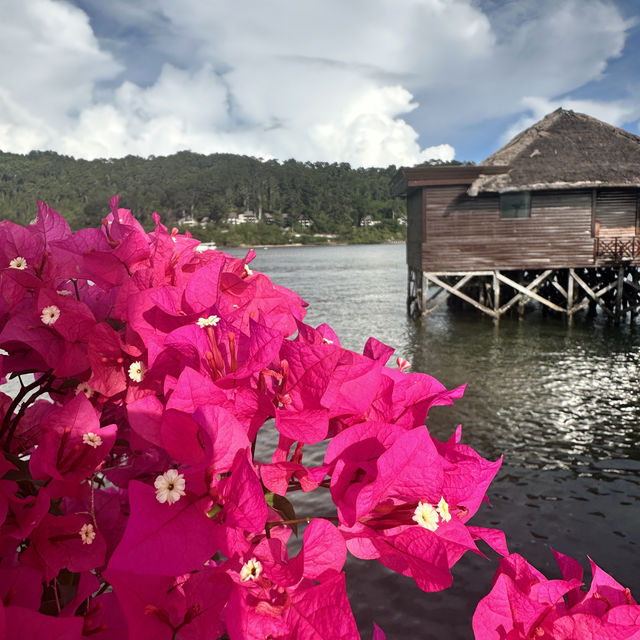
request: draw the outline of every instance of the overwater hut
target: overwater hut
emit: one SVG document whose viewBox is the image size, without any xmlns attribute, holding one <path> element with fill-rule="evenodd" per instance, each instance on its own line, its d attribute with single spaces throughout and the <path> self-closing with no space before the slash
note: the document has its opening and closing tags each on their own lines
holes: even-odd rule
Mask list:
<svg viewBox="0 0 640 640">
<path fill-rule="evenodd" d="M 521 133 L 479 165 L 412 168 L 399 171 L 392 186 L 393 194 L 407 198 L 407 261 L 409 273 L 408 304 L 411 314 L 429 314 L 447 298 L 475 307 L 497 319 L 512 308 L 523 314 L 529 301 L 572 318 L 579 309 L 599 306 L 612 317 L 621 317 L 630 311 L 632 318 L 640 309 L 640 137 L 588 116 L 560 108 Z"/>
</svg>

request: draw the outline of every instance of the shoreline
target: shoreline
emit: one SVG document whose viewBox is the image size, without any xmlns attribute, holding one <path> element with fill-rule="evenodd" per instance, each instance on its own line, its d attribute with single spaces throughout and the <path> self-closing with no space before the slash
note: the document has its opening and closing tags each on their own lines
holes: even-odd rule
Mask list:
<svg viewBox="0 0 640 640">
<path fill-rule="evenodd" d="M 399 241 L 372 242 L 358 243 L 338 242 L 316 243 L 301 243 L 259 244 L 238 244 L 228 247 L 220 246 L 213 242 L 201 242 L 201 245 L 215 245 L 216 249 L 221 251 L 227 248 L 236 248 L 259 249 L 297 247 L 323 247 L 371 245 L 405 245 L 406 241 Z"/>
</svg>

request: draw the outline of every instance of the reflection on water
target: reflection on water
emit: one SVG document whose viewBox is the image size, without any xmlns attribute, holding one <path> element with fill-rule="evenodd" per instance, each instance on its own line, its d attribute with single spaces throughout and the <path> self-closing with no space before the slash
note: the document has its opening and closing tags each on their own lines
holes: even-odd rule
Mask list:
<svg viewBox="0 0 640 640">
<path fill-rule="evenodd" d="M 512 550 L 521 553 L 550 577 L 559 577 L 549 548 L 575 556 L 587 568 L 586 554 L 640 597 L 640 419 L 639 387 L 640 328 L 615 328 L 602 319 L 579 321 L 570 329 L 561 321 L 534 314 L 521 321 L 505 318 L 496 329 L 491 320 L 474 313 L 452 313 L 443 305 L 423 323 L 408 320 L 405 313 L 406 273 L 403 245 L 259 250 L 253 267 L 268 274 L 274 281 L 297 291 L 310 305 L 307 321 L 315 325 L 327 321 L 340 336 L 343 346 L 360 351 L 371 334 L 390 345 L 413 364 L 413 370 L 430 373 L 450 388 L 468 382 L 466 394 L 454 407 L 436 407 L 427 420 L 433 435 L 446 440 L 458 423 L 463 424 L 463 440 L 492 460 L 504 454 L 503 466 L 489 493 L 492 506 L 481 509 L 473 524 L 504 528 Z M 370 637 L 373 619 L 381 625 L 389 638 L 472 638 L 470 619 L 477 602 L 490 588 L 497 561 L 467 554 L 454 569 L 454 587 L 440 594 L 423 594 L 409 580 L 370 563 L 353 559 L 349 561 L 348 584 L 353 606 L 364 637 Z M 299 509 L 326 512 L 327 498 L 316 494 Z M 319 461 L 323 455 L 320 447 L 312 457 Z"/>
</svg>

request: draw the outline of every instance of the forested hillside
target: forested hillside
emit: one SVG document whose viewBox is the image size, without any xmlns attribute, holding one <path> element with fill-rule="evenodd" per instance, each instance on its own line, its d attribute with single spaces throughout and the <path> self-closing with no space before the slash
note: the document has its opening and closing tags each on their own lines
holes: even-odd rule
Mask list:
<svg viewBox="0 0 640 640">
<path fill-rule="evenodd" d="M 152 224 L 151 215 L 156 210 L 168 227 L 190 225 L 189 229 L 198 237 L 226 244 L 291 241 L 292 237 L 317 238 L 320 234 L 333 235 L 348 241 L 376 241 L 402 237 L 404 229 L 397 220 L 405 215 L 404 202 L 390 198 L 389 185 L 397 167 L 353 169 L 346 163 L 304 163 L 293 160 L 282 162 L 228 154 L 203 155 L 185 151 L 166 157 L 79 160 L 52 152 L 33 151 L 27 155 L 0 153 L 0 218 L 27 224 L 36 214 L 36 200 L 41 199 L 63 214 L 74 229 L 97 225 L 108 210 L 108 201 L 114 195 L 120 195 L 121 206 L 130 209 L 146 228 Z M 252 224 L 227 224 L 228 219 L 238 218 L 239 213 L 259 221 Z"/>
</svg>

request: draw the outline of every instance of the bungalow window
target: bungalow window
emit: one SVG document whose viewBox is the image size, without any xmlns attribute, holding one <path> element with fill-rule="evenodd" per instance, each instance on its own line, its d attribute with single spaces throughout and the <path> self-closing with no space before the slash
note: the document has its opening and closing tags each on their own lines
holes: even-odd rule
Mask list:
<svg viewBox="0 0 640 640">
<path fill-rule="evenodd" d="M 529 218 L 531 215 L 531 201 L 530 192 L 517 192 L 515 193 L 506 193 L 500 194 L 500 218 Z"/>
</svg>

